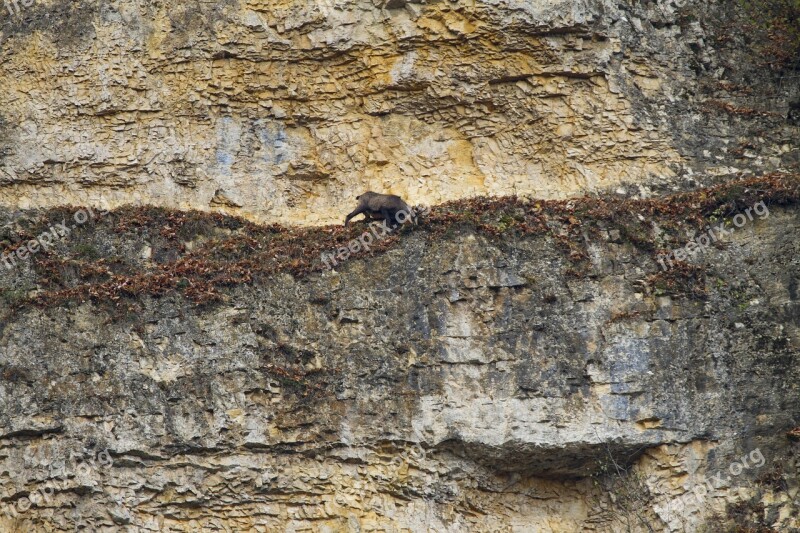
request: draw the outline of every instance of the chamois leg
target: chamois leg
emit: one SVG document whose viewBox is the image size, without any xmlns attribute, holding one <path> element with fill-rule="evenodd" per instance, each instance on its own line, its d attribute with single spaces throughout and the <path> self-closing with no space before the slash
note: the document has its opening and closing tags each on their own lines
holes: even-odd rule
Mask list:
<svg viewBox="0 0 800 533">
<path fill-rule="evenodd" d="M 393 231 L 398 225 L 398 224 L 395 218 L 395 212 L 385 207 L 381 207 L 380 211 L 388 227 Z"/>
<path fill-rule="evenodd" d="M 364 213 L 366 209 L 359 207 L 347 215 L 345 220 L 344 222 L 344 226 L 347 227 L 351 219 L 359 214 Z"/>
</svg>

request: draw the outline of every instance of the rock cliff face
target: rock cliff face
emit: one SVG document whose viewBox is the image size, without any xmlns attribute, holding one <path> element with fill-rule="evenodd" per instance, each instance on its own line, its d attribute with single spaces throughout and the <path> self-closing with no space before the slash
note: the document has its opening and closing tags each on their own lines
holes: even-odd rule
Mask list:
<svg viewBox="0 0 800 533">
<path fill-rule="evenodd" d="M 411 2 L 348 1 L 100 2 L 32 1 L 10 2 L 0 21 L 2 56 L 0 67 L 0 202 L 23 208 L 68 204 L 110 207 L 131 203 L 224 211 L 262 221 L 317 225 L 341 219 L 341 212 L 363 189 L 390 191 L 429 205 L 477 194 L 528 194 L 548 199 L 607 189 L 647 195 L 655 188 L 690 186 L 697 175 L 730 175 L 747 170 L 768 171 L 797 164 L 797 110 L 800 106 L 797 74 L 774 72 L 764 65 L 762 36 L 740 16 L 732 2 L 615 2 L 600 0 L 530 2 L 518 0 Z"/>
<path fill-rule="evenodd" d="M 706 224 L 723 224 L 767 192 L 769 180 L 696 192 L 682 211 L 624 200 L 797 167 L 799 159 L 800 86 L 796 75 L 763 64 L 772 61 L 759 33 L 730 2 L 487 1 L 357 1 L 85 2 L 8 0 L 0 24 L 0 531 L 554 531 L 799 531 L 800 449 L 800 254 L 797 176 L 769 200 L 769 217 L 753 217 L 705 250 L 661 269 L 655 252 L 684 246 Z M 438 205 L 421 227 L 407 228 L 328 270 L 319 252 L 336 252 L 364 228 L 309 227 L 340 221 L 364 189 L 390 191 L 429 206 L 479 194 L 558 198 L 594 193 L 600 197 L 559 203 L 522 200 Z M 121 208 L 80 223 L 63 204 L 113 208 L 129 203 L 163 207 Z M 32 252 L 30 238 L 64 229 Z"/>
<path fill-rule="evenodd" d="M 148 270 L 154 283 L 174 264 L 163 247 L 161 225 L 131 224 L 132 213 L 113 213 L 0 276 L 3 294 L 0 372 L 0 526 L 5 531 L 129 530 L 134 531 L 719 531 L 726 527 L 798 529 L 798 448 L 785 435 L 798 425 L 800 369 L 799 222 L 796 206 L 772 204 L 769 215 L 749 222 L 674 271 L 698 274 L 667 279 L 633 227 L 589 220 L 580 206 L 540 235 L 508 230 L 491 237 L 482 226 L 458 223 L 439 233 L 437 227 L 453 208 L 436 208 L 440 218 L 391 238 L 394 245 L 378 255 L 341 260 L 335 269 L 299 276 L 276 274 L 224 290 L 222 301 L 198 307 L 173 290 L 161 296 L 74 298 L 60 305 L 32 305 L 11 299 L 20 288 L 40 297 L 45 287 L 75 278 L 99 296 L 100 287 L 133 286 L 135 278 L 114 277 L 103 285 L 85 285 L 98 268 Z M 227 251 L 254 232 L 221 219 L 192 238 L 175 237 L 174 248 L 186 250 L 179 288 L 195 284 L 188 272 L 204 246 Z M 346 232 L 340 228 L 321 228 L 306 233 L 307 243 Z M 253 244 L 258 262 L 267 261 L 278 242 L 273 246 Z M 39 214 L 7 214 L 19 228 Z M 562 249 L 567 238 L 586 248 L 583 260 L 575 248 Z M 654 220 L 643 227 L 666 228 L 668 220 Z M 109 262 L 81 262 L 100 252 Z M 500 223 L 520 227 L 490 209 Z"/>
</svg>

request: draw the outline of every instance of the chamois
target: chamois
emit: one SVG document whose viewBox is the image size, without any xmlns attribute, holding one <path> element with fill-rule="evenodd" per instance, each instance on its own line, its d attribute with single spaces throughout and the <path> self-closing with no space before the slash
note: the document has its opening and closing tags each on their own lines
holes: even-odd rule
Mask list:
<svg viewBox="0 0 800 533">
<path fill-rule="evenodd" d="M 363 213 L 366 220 L 384 220 L 389 227 L 394 229 L 408 220 L 416 223 L 416 212 L 406 204 L 399 196 L 383 194 L 368 191 L 356 197 L 359 202 L 355 210 L 348 214 L 343 225 L 347 226 L 352 218 Z"/>
</svg>

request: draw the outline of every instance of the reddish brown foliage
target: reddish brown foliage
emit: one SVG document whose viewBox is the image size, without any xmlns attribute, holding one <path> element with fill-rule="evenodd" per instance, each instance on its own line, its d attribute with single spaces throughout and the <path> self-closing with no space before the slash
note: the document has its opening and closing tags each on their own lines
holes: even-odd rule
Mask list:
<svg viewBox="0 0 800 533">
<path fill-rule="evenodd" d="M 198 304 L 222 299 L 222 288 L 251 283 L 282 272 L 299 278 L 324 269 L 320 254 L 333 252 L 364 232 L 364 226 L 301 228 L 288 228 L 277 225 L 263 226 L 235 217 L 212 213 L 174 211 L 158 208 L 120 208 L 69 238 L 68 245 L 77 246 L 82 236 L 92 236 L 96 232 L 129 233 L 152 243 L 157 240 L 167 259 L 134 266 L 122 258 L 86 259 L 57 257 L 52 253 L 41 253 L 33 258 L 40 292 L 32 303 L 47 306 L 67 301 L 96 301 L 117 302 L 125 298 L 179 291 Z M 616 229 L 624 240 L 650 253 L 673 244 L 683 244 L 687 226 L 702 227 L 710 216 L 728 217 L 763 200 L 771 206 L 796 204 L 800 198 L 800 180 L 797 175 L 771 174 L 662 198 L 635 199 L 607 196 L 543 202 L 515 197 L 479 197 L 449 202 L 435 207 L 418 228 L 403 230 L 375 243 L 370 251 L 353 254 L 354 258 L 380 254 L 398 244 L 410 231 L 420 231 L 429 238 L 437 238 L 447 232 L 463 228 L 504 240 L 532 234 L 549 235 L 572 264 L 572 276 L 584 276 L 589 268 L 586 239 L 599 236 L 602 231 Z M 696 296 L 702 295 L 702 276 L 697 267 L 681 263 L 668 273 L 654 275 L 649 281 L 667 291 L 683 287 Z M 48 211 L 43 223 L 61 219 L 75 208 L 61 208 Z M 668 241 L 654 244 L 653 223 L 668 231 Z M 186 243 L 201 236 L 193 250 L 187 252 Z"/>
</svg>

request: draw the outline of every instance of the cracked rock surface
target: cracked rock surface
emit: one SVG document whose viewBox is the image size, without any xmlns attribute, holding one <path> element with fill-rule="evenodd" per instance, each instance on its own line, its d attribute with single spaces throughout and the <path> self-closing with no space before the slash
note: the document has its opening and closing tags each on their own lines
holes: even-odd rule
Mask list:
<svg viewBox="0 0 800 533">
<path fill-rule="evenodd" d="M 3 379 L 0 384 L 0 528 L 4 531 L 73 531 L 77 525 L 92 531 L 621 531 L 692 531 L 715 527 L 717 516 L 741 504 L 780 531 L 797 529 L 797 447 L 784 434 L 797 425 L 800 361 L 798 211 L 774 208 L 769 217 L 742 228 L 704 258 L 707 298 L 649 288 L 641 281 L 658 268 L 651 257 L 614 236 L 590 240 L 589 270 L 577 278 L 549 236 L 487 238 L 463 227 L 435 239 L 422 232 L 405 233 L 399 246 L 370 259 L 350 259 L 334 271 L 297 279 L 282 273 L 265 282 L 230 289 L 224 303 L 199 308 L 175 295 L 137 300 L 137 311 L 123 316 L 102 304 L 77 303 L 51 308 L 25 308 L 14 314 L 4 302 L 0 334 Z M 722 473 L 724 481 L 702 501 L 692 497 L 694 488 Z M 757 449 L 763 458 L 730 476 L 730 466 Z M 112 232 L 102 237 L 121 250 L 129 245 Z"/>
<path fill-rule="evenodd" d="M 517 0 L 411 2 L 274 0 L 203 2 L 51 1 L 31 4 L 0 20 L 0 203 L 25 208 L 66 204 L 114 207 L 128 203 L 222 211 L 260 221 L 313 225 L 335 222 L 363 190 L 388 191 L 429 206 L 464 196 L 526 194 L 549 199 L 609 189 L 640 195 L 690 186 L 701 176 L 730 176 L 742 171 L 764 172 L 798 165 L 800 87 L 798 75 L 764 68 L 758 38 L 729 2 L 617 2 L 598 0 L 532 2 Z"/>
</svg>

